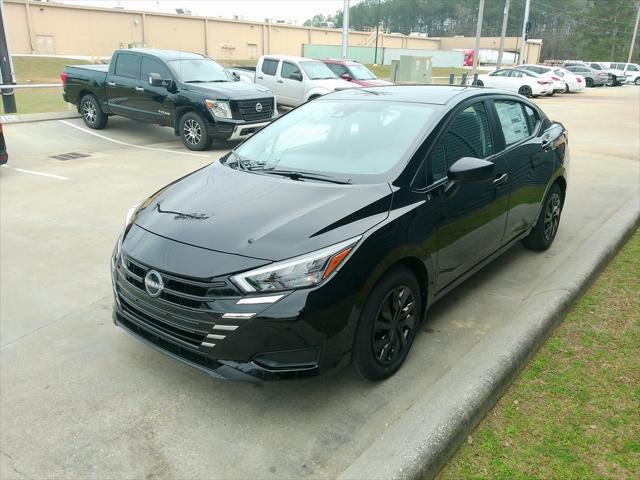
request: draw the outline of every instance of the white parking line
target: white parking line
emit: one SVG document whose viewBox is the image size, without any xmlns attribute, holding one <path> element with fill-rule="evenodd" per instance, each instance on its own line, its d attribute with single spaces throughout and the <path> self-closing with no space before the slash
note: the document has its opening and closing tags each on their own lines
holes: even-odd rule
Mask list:
<svg viewBox="0 0 640 480">
<path fill-rule="evenodd" d="M 5 164 L 6 165 L 1 165 L 1 167 L 6 168 L 20 172 L 25 173 L 42 176 L 53 178 L 61 180 L 67 180 L 70 178 L 62 176 L 53 174 L 28 170 L 23 169 L 9 166 Z"/>
<path fill-rule="evenodd" d="M 62 123 L 69 126 L 108 141 L 126 146 L 131 147 L 148 150 L 159 151 L 175 154 L 194 156 L 202 157 L 206 157 L 209 155 L 181 151 L 177 151 L 159 148 L 137 145 L 122 141 L 111 138 L 81 127 L 74 124 L 65 120 L 58 120 Z"/>
</svg>

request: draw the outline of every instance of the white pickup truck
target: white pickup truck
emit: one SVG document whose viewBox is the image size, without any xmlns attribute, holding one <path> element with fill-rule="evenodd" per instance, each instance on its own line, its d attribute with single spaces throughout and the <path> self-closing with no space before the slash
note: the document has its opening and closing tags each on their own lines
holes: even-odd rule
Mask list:
<svg viewBox="0 0 640 480">
<path fill-rule="evenodd" d="M 336 76 L 324 63 L 317 60 L 302 57 L 283 55 L 267 55 L 260 58 L 255 68 L 245 67 L 227 68 L 242 80 L 267 87 L 275 94 L 278 104 L 294 107 L 313 99 L 338 89 L 354 88 L 353 84 Z"/>
</svg>

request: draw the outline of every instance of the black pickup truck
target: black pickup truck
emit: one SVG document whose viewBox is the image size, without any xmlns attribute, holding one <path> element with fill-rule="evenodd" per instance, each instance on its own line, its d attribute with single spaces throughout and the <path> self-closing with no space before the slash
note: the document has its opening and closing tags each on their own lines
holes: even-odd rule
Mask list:
<svg viewBox="0 0 640 480">
<path fill-rule="evenodd" d="M 65 101 L 76 105 L 86 125 L 94 129 L 105 128 L 109 115 L 119 115 L 174 128 L 176 135 L 181 136 L 184 144 L 189 150 L 204 150 L 210 147 L 213 140 L 240 140 L 254 133 L 269 123 L 277 114 L 275 97 L 269 89 L 243 81 L 214 61 L 202 55 L 188 52 L 144 49 L 115 50 L 109 65 L 66 66 L 61 76 L 64 89 L 63 97 Z"/>
</svg>

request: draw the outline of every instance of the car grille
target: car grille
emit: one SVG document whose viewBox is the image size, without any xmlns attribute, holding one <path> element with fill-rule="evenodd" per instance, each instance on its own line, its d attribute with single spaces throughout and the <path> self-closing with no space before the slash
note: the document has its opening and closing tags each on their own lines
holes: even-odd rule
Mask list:
<svg viewBox="0 0 640 480">
<path fill-rule="evenodd" d="M 122 253 L 117 265 L 116 290 L 122 316 L 131 324 L 135 325 L 137 330 L 144 329 L 146 338 L 151 337 L 173 342 L 182 348 L 200 353 L 206 353 L 235 330 L 240 325 L 227 323 L 222 318 L 223 312 L 216 310 L 215 304 L 216 300 L 240 296 L 234 287 L 223 280 L 207 282 L 190 279 L 159 271 L 165 286 L 161 294 L 156 299 L 147 294 L 144 283 L 145 274 L 152 268 Z"/>
<path fill-rule="evenodd" d="M 258 99 L 235 101 L 235 109 L 243 120 L 248 121 L 253 121 L 269 119 L 273 116 L 273 108 L 274 106 L 272 98 L 266 98 L 262 99 Z M 262 110 L 257 113 L 256 106 L 259 102 L 262 106 Z"/>
</svg>

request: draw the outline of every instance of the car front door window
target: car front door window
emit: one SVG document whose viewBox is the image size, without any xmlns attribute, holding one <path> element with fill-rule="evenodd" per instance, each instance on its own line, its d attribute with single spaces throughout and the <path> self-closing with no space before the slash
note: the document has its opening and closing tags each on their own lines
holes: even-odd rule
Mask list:
<svg viewBox="0 0 640 480">
<path fill-rule="evenodd" d="M 505 146 L 509 146 L 527 138 L 530 134 L 529 124 L 526 117 L 523 109 L 523 105 L 519 102 L 506 100 L 496 100 L 495 105 L 505 141 Z"/>
</svg>

